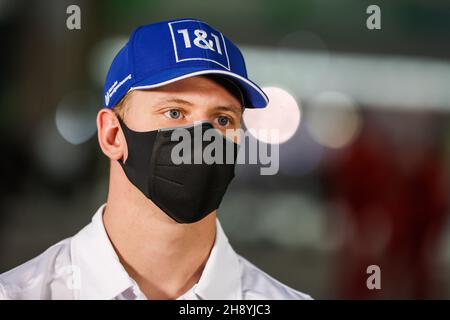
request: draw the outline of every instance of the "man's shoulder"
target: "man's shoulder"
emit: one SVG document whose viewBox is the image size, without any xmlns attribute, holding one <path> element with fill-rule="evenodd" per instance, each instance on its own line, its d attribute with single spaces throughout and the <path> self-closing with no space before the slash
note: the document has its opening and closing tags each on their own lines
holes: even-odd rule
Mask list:
<svg viewBox="0 0 450 320">
<path fill-rule="evenodd" d="M 46 288 L 52 288 L 66 284 L 65 278 L 72 272 L 71 261 L 70 246 L 72 238 L 67 238 L 55 244 L 36 257 L 0 275 L 0 299 L 43 299 L 50 298 L 51 292 L 47 292 Z"/>
<path fill-rule="evenodd" d="M 243 298 L 251 300 L 253 299 L 286 300 L 312 300 L 311 296 L 308 295 L 289 287 L 269 275 L 263 271 L 246 259 L 239 255 L 239 258 L 242 269 L 242 280 Z"/>
</svg>

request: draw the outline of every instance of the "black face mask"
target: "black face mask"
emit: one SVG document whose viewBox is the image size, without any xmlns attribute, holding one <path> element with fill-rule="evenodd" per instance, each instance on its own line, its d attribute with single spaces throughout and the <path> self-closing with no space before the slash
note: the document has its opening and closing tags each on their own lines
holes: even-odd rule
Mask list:
<svg viewBox="0 0 450 320">
<path fill-rule="evenodd" d="M 228 186 L 234 176 L 234 172 L 238 146 L 217 131 L 212 141 L 203 141 L 197 145 L 192 143 L 190 164 L 174 164 L 171 158 L 172 150 L 180 141 L 171 141 L 172 134 L 181 128 L 166 129 L 144 132 L 137 132 L 128 128 L 119 117 L 120 123 L 126 139 L 128 148 L 128 156 L 125 162 L 119 161 L 126 175 L 132 184 L 169 216 L 179 223 L 193 223 L 200 220 L 219 207 Z M 207 164 L 203 162 L 199 164 L 194 164 L 194 155 L 196 151 L 202 151 L 217 138 L 223 145 L 223 159 L 222 163 Z M 181 129 L 188 131 L 193 142 L 194 140 L 194 131 L 200 131 L 203 136 L 207 129 L 213 129 L 212 125 L 206 122 Z M 233 150 L 233 164 L 226 164 L 227 150 Z"/>
</svg>

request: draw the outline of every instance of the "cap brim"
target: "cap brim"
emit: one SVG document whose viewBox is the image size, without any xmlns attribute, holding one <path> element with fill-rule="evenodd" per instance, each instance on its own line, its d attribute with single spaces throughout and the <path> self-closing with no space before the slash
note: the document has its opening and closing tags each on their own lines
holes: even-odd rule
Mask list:
<svg viewBox="0 0 450 320">
<path fill-rule="evenodd" d="M 239 87 L 242 91 L 244 96 L 245 106 L 247 108 L 265 108 L 269 102 L 268 98 L 261 88 L 251 81 L 235 73 L 224 70 L 189 67 L 190 68 L 179 68 L 166 70 L 139 81 L 132 86 L 128 91 L 137 90 L 142 90 L 155 88 L 190 77 L 212 74 L 222 75 L 231 78 Z"/>
</svg>

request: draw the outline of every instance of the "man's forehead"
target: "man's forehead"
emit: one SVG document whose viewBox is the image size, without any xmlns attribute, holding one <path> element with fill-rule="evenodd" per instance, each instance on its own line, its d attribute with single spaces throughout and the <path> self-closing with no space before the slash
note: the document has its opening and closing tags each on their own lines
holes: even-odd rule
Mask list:
<svg viewBox="0 0 450 320">
<path fill-rule="evenodd" d="M 233 94 L 238 94 L 239 98 L 241 94 L 241 90 L 237 84 L 233 81 L 225 76 L 212 74 L 206 74 L 202 75 L 194 76 L 182 79 L 151 89 L 157 91 L 185 90 L 195 89 L 197 87 L 213 86 L 216 87 L 218 86 L 228 91 Z"/>
<path fill-rule="evenodd" d="M 244 96 L 239 86 L 232 80 L 225 76 L 213 74 L 207 74 L 205 75 L 195 76 L 174 82 L 170 88 L 170 84 L 160 88 L 164 91 L 177 90 L 184 90 L 189 91 L 197 86 L 200 90 L 204 91 L 204 86 L 210 86 L 219 87 L 226 91 L 238 101 L 240 109 L 244 107 Z M 208 93 L 210 93 L 210 89 L 208 89 Z"/>
<path fill-rule="evenodd" d="M 242 109 L 243 105 L 243 98 L 239 88 L 228 80 L 212 76 L 198 76 L 181 80 L 159 87 L 150 89 L 134 90 L 129 93 L 139 92 L 139 96 L 150 98 L 156 103 L 165 102 L 177 102 L 187 104 L 195 104 L 194 97 L 200 96 L 223 99 L 224 96 L 218 92 L 214 90 L 213 86 L 218 89 L 225 91 L 235 99 L 229 99 L 219 104 L 230 105 L 238 109 Z"/>
</svg>

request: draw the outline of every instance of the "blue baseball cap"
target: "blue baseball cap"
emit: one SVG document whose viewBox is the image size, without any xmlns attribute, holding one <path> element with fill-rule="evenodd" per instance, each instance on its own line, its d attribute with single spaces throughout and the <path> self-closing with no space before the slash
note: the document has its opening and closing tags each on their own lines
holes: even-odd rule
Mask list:
<svg viewBox="0 0 450 320">
<path fill-rule="evenodd" d="M 188 77 L 212 74 L 220 75 L 230 80 L 239 87 L 242 93 L 244 106 L 248 108 L 265 108 L 268 102 L 268 98 L 261 88 L 248 78 L 244 59 L 240 49 L 221 33 L 207 24 L 197 19 L 176 19 L 178 20 L 165 21 L 139 27 L 131 35 L 128 41 L 115 57 L 108 72 L 104 87 L 104 107 L 113 108 L 130 91 L 139 89 L 143 90 L 159 87 Z"/>
</svg>

